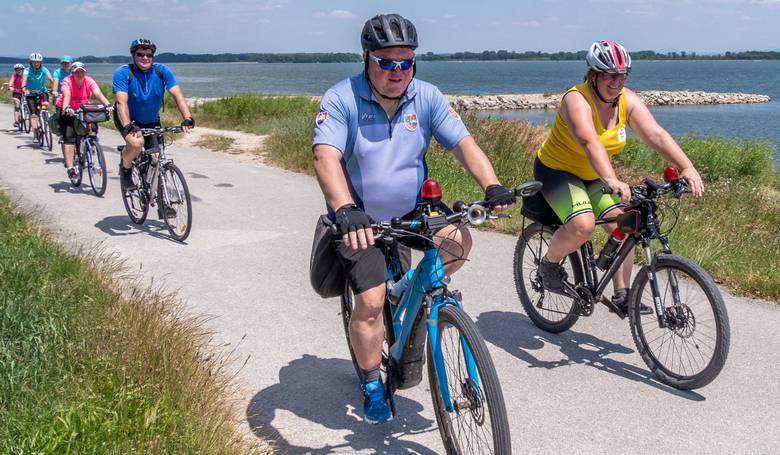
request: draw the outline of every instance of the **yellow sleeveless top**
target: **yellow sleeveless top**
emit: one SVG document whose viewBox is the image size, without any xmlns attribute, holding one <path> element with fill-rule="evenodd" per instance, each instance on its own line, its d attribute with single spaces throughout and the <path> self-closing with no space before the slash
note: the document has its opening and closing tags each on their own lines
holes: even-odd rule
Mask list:
<svg viewBox="0 0 780 455">
<path fill-rule="evenodd" d="M 547 167 L 568 172 L 584 180 L 598 180 L 598 176 L 592 168 L 585 152 L 572 137 L 562 116 L 559 107 L 555 117 L 551 132 L 537 153 L 538 158 Z M 568 89 L 566 93 L 576 91 L 582 94 L 591 106 L 593 122 L 600 141 L 604 146 L 611 160 L 613 156 L 622 151 L 626 143 L 626 106 L 625 97 L 622 90 L 618 103 L 618 120 L 616 126 L 606 131 L 602 126 L 595 103 L 591 95 L 587 81 Z"/>
</svg>

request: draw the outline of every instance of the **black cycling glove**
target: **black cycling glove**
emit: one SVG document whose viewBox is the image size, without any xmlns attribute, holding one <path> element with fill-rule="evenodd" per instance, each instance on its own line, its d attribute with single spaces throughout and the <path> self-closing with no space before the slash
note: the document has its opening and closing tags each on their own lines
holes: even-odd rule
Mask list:
<svg viewBox="0 0 780 455">
<path fill-rule="evenodd" d="M 194 128 L 195 127 L 195 123 L 193 118 L 191 117 L 186 119 L 185 119 L 181 122 L 181 126 L 184 127 Z"/>
<path fill-rule="evenodd" d="M 123 137 L 131 133 L 135 133 L 141 130 L 135 122 L 131 122 L 131 123 L 123 127 L 122 133 Z"/>
<path fill-rule="evenodd" d="M 335 221 L 338 228 L 338 232 L 342 235 L 362 229 L 371 228 L 371 219 L 366 213 L 354 204 L 347 204 L 337 209 L 336 214 Z"/>
<path fill-rule="evenodd" d="M 517 201 L 513 191 L 499 184 L 494 184 L 488 186 L 485 190 L 485 202 L 491 207 L 499 205 L 508 205 L 513 204 Z"/>
</svg>

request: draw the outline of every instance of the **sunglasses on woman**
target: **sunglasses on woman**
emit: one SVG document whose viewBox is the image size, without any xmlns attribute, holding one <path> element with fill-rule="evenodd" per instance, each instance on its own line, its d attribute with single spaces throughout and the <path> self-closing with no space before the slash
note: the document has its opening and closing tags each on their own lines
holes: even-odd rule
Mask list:
<svg viewBox="0 0 780 455">
<path fill-rule="evenodd" d="M 375 62 L 376 62 L 381 69 L 387 71 L 393 71 L 397 68 L 399 68 L 403 71 L 409 70 L 413 65 L 415 61 L 414 57 L 410 59 L 402 60 L 395 60 L 379 58 L 374 55 L 369 53 L 369 57 Z"/>
</svg>

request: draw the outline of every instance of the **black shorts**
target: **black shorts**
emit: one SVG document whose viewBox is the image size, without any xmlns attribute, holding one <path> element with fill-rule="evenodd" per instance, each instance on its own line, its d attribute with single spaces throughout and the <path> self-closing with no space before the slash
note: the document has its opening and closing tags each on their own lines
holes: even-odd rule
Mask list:
<svg viewBox="0 0 780 455">
<path fill-rule="evenodd" d="M 416 236 L 399 237 L 397 242 L 388 245 L 383 242 L 379 241 L 372 246 L 364 250 L 354 250 L 339 243 L 337 249 L 337 254 L 349 280 L 354 293 L 358 294 L 374 287 L 388 280 L 388 263 L 397 260 L 397 264 L 390 268 L 403 273 L 410 267 L 411 257 L 410 249 L 423 250 L 429 245 L 428 241 Z M 413 210 L 402 217 L 403 220 L 411 220 L 420 216 L 420 205 Z M 441 202 L 433 205 L 440 211 L 447 215 L 452 214 L 452 210 Z M 395 276 L 395 280 L 401 276 Z"/>
<path fill-rule="evenodd" d="M 112 116 L 115 126 L 117 130 L 123 138 L 127 135 L 123 133 L 123 128 L 120 123 L 119 116 L 115 110 Z M 158 119 L 158 122 L 148 123 L 140 123 L 136 122 L 136 125 L 140 128 L 154 128 L 162 126 Z M 155 145 L 154 141 L 157 139 L 153 136 L 148 136 L 144 138 L 144 148 L 148 149 Z"/>
<path fill-rule="evenodd" d="M 39 103 L 37 99 L 42 98 L 48 102 L 48 93 L 44 92 L 39 95 L 35 96 L 31 96 L 27 95 L 25 96 L 28 109 L 28 112 L 32 115 L 38 115 L 39 110 L 38 107 Z"/>
<path fill-rule="evenodd" d="M 58 107 L 57 111 L 58 115 L 58 120 L 60 131 L 61 139 L 62 143 L 67 144 L 75 144 L 77 137 L 75 130 L 75 126 L 76 116 L 65 115 Z"/>
</svg>

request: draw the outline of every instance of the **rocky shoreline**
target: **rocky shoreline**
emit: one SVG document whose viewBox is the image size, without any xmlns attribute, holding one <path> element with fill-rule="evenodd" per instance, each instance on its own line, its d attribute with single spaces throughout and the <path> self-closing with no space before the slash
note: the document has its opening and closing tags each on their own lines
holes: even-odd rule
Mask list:
<svg viewBox="0 0 780 455">
<path fill-rule="evenodd" d="M 557 109 L 561 96 L 561 92 L 551 94 L 514 94 L 492 95 L 446 95 L 454 109 L 459 111 L 474 110 L 530 110 Z M 738 93 L 726 93 L 695 91 L 641 91 L 636 94 L 649 106 L 674 105 L 703 105 L 767 103 L 771 101 L 770 97 L 765 95 Z M 218 98 L 191 97 L 187 99 L 190 105 L 196 106 Z M 320 97 L 313 96 L 314 101 L 319 102 Z"/>
<path fill-rule="evenodd" d="M 458 111 L 473 110 L 524 110 L 557 109 L 561 97 L 561 93 L 553 94 L 517 94 L 495 95 L 447 95 L 452 106 Z M 771 101 L 771 97 L 764 95 L 737 93 L 721 93 L 697 91 L 643 91 L 636 94 L 649 106 L 673 105 L 699 105 L 767 103 Z"/>
</svg>

